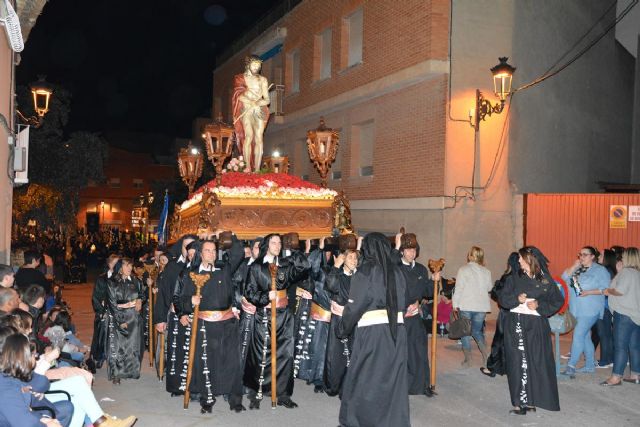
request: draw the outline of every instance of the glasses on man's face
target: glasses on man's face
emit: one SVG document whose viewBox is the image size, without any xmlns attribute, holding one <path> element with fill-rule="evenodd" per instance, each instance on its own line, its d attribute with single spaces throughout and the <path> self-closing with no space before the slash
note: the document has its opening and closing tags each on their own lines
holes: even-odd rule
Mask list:
<svg viewBox="0 0 640 427">
<path fill-rule="evenodd" d="M 578 252 L 578 257 L 587 257 L 593 254 L 589 253 L 584 253 L 580 252 L 579 254 Z"/>
</svg>

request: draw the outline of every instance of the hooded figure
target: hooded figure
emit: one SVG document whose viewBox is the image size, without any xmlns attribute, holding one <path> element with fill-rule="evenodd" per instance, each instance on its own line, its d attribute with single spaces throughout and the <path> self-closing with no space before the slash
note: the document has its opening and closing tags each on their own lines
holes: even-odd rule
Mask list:
<svg viewBox="0 0 640 427">
<path fill-rule="evenodd" d="M 407 368 L 407 335 L 404 326 L 404 313 L 398 308 L 408 306 L 405 300 L 406 284 L 405 277 L 392 255 L 392 248 L 388 239 L 380 233 L 371 233 L 365 237 L 362 245 L 363 263 L 352 277 L 349 296 L 337 333 L 340 338 L 349 337 L 357 326 L 357 331 L 353 336 L 353 352 L 343 386 L 339 424 L 349 426 L 391 425 L 396 426 L 410 426 Z"/>
</svg>

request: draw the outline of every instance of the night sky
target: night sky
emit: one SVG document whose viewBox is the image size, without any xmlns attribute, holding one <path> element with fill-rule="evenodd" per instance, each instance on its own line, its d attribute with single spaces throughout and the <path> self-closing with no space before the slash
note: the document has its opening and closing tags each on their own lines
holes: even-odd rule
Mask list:
<svg viewBox="0 0 640 427">
<path fill-rule="evenodd" d="M 191 137 L 191 121 L 198 116 L 209 116 L 212 102 L 212 72 L 215 65 L 215 56 L 223 52 L 228 45 L 247 30 L 279 1 L 274 0 L 49 0 L 27 41 L 17 72 L 18 84 L 25 85 L 36 80 L 39 74 L 46 74 L 48 82 L 62 85 L 72 92 L 71 114 L 65 133 L 82 130 L 106 133 L 114 131 L 130 131 L 165 135 L 169 137 Z"/>
</svg>

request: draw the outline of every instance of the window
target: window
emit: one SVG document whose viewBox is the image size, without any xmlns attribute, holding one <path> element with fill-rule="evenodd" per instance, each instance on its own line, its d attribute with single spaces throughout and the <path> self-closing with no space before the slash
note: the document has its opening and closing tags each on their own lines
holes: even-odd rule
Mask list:
<svg viewBox="0 0 640 427">
<path fill-rule="evenodd" d="M 121 185 L 120 178 L 110 178 L 109 181 L 109 187 L 114 188 L 120 188 Z"/>
<path fill-rule="evenodd" d="M 315 66 L 315 80 L 323 80 L 331 77 L 332 41 L 332 32 L 331 28 L 327 28 L 315 37 Z"/>
<path fill-rule="evenodd" d="M 361 176 L 363 177 L 372 176 L 374 172 L 373 167 L 373 154 L 375 143 L 375 122 L 373 120 L 353 125 L 351 134 L 352 136 L 352 170 L 357 170 L 356 176 Z"/>
<path fill-rule="evenodd" d="M 290 79 L 290 93 L 296 93 L 300 91 L 300 52 L 298 48 L 288 55 L 288 64 Z"/>
<path fill-rule="evenodd" d="M 333 171 L 331 177 L 332 180 L 341 180 L 341 171 Z"/>
<path fill-rule="evenodd" d="M 133 188 L 137 189 L 141 189 L 144 188 L 143 180 L 141 179 L 137 179 L 135 178 L 131 181 L 133 181 Z"/>
<path fill-rule="evenodd" d="M 345 19 L 345 35 L 348 41 L 347 48 L 347 67 L 357 64 L 362 62 L 363 56 L 363 11 L 361 7 Z"/>
<path fill-rule="evenodd" d="M 116 213 L 120 212 L 120 209 L 119 204 L 115 203 L 112 203 L 111 205 L 111 209 L 110 209 L 112 213 Z"/>
</svg>

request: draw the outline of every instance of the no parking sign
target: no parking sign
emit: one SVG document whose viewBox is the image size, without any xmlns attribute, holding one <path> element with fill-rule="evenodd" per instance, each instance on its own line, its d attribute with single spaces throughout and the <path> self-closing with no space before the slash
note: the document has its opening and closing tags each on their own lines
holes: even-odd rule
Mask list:
<svg viewBox="0 0 640 427">
<path fill-rule="evenodd" d="M 610 228 L 627 228 L 627 205 L 610 205 Z"/>
</svg>

